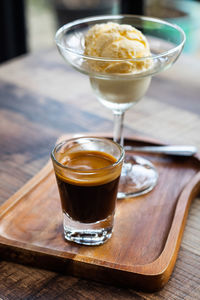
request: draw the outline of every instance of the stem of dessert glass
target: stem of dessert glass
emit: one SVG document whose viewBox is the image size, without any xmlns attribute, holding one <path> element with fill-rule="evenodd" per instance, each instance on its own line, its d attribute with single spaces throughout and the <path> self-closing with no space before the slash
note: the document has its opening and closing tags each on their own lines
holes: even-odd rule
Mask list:
<svg viewBox="0 0 200 300">
<path fill-rule="evenodd" d="M 124 112 L 122 111 L 115 111 L 113 112 L 114 118 L 114 125 L 113 140 L 118 143 L 123 147 L 124 142 L 123 137 L 123 128 Z"/>
</svg>

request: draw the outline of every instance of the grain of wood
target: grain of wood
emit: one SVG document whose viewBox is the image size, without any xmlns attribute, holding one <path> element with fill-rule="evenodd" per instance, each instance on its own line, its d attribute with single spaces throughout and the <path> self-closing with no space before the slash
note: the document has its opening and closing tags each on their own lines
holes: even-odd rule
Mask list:
<svg viewBox="0 0 200 300">
<path fill-rule="evenodd" d="M 141 290 L 155 291 L 163 287 L 167 282 L 172 272 L 179 246 L 189 205 L 192 199 L 200 189 L 200 160 L 193 158 L 185 159 L 181 161 L 174 158 L 162 157 L 157 156 L 154 162 L 159 174 L 159 180 L 155 189 L 147 195 L 133 199 L 126 199 L 117 202 L 114 232 L 112 239 L 100 247 L 82 247 L 63 241 L 62 217 L 59 197 L 51 162 L 26 185 L 0 207 L 0 250 L 2 257 L 26 264 L 37 265 L 49 268 L 58 271 L 64 271 L 64 269 L 72 274 L 93 280 L 96 273 L 96 280 L 133 287 Z M 132 144 L 133 140 L 125 140 L 126 143 Z M 141 145 L 149 144 L 140 141 Z M 72 135 L 64 137 L 70 139 Z M 115 280 L 110 280 L 111 275 Z M 177 179 L 179 185 L 175 184 Z"/>
<path fill-rule="evenodd" d="M 17 59 L 5 64 L 0 67 L 0 148 L 1 160 L 0 164 L 1 176 L 0 202 L 3 203 L 29 179 L 40 170 L 41 166 L 45 164 L 49 157 L 49 151 L 59 135 L 66 133 L 112 131 L 112 116 L 110 112 L 100 105 L 92 94 L 87 77 L 71 70 L 61 59 L 55 50 L 51 50 L 22 58 Z M 199 197 L 192 203 L 175 268 L 169 282 L 161 291 L 151 294 L 141 293 L 134 290 L 115 287 L 52 272 L 20 265 L 9 262 L 0 261 L 0 298 L 5 299 L 103 299 L 169 299 L 184 299 L 191 300 L 199 298 L 200 273 L 200 254 L 198 232 L 200 216 L 199 205 Z M 185 143 L 194 143 L 198 148 L 200 144 L 199 127 L 199 71 L 200 65 L 198 61 L 191 57 L 182 56 L 180 60 L 169 70 L 153 78 L 152 84 L 145 98 L 127 113 L 125 120 L 125 135 L 136 132 L 140 135 L 161 138 L 170 142 Z"/>
</svg>

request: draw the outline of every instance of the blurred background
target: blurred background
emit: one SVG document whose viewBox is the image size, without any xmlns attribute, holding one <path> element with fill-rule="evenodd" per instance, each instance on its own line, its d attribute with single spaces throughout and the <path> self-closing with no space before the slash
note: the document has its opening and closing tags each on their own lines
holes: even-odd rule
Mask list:
<svg viewBox="0 0 200 300">
<path fill-rule="evenodd" d="M 182 27 L 186 34 L 187 41 L 183 52 L 195 55 L 200 59 L 200 0 L 0 0 L 0 34 L 1 38 L 0 59 L 1 63 L 8 60 L 23 54 L 42 50 L 46 48 L 55 47 L 54 38 L 55 33 L 58 28 L 66 23 L 79 18 L 95 15 L 110 14 L 137 14 L 161 18 L 170 22 L 175 23 Z"/>
</svg>

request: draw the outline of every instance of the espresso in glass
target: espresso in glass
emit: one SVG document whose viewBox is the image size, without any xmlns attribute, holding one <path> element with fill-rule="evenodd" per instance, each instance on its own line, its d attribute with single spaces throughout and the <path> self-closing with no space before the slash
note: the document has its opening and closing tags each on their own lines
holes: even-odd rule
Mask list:
<svg viewBox="0 0 200 300">
<path fill-rule="evenodd" d="M 110 140 L 102 138 L 86 137 L 66 141 L 56 146 L 52 153 L 52 158 L 54 166 L 62 207 L 64 219 L 64 234 L 66 239 L 72 241 L 82 244 L 93 245 L 103 244 L 112 234 L 115 209 L 118 185 L 124 154 L 123 150 L 120 145 Z"/>
</svg>

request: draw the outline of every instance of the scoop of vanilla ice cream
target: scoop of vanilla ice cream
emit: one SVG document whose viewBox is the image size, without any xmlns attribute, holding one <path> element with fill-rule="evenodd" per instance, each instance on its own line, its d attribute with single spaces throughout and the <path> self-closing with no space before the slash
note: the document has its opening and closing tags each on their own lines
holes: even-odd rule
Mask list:
<svg viewBox="0 0 200 300">
<path fill-rule="evenodd" d="M 130 25 L 107 22 L 109 23 L 97 24 L 90 28 L 85 37 L 85 50 L 84 54 L 92 57 L 116 59 L 122 59 L 122 61 L 115 62 L 110 61 L 90 60 L 88 61 L 91 69 L 96 72 L 115 73 L 137 73 L 143 71 L 147 69 L 151 66 L 151 59 L 139 60 L 134 60 L 134 58 L 140 58 L 147 57 L 151 56 L 151 54 L 148 42 L 145 36 L 138 30 Z"/>
</svg>

